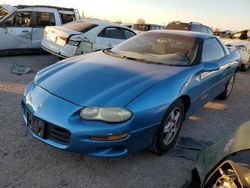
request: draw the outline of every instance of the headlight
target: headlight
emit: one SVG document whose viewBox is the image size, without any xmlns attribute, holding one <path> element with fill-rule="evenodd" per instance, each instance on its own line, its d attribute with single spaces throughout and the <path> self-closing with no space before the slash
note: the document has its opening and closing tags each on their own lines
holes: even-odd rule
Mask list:
<svg viewBox="0 0 250 188">
<path fill-rule="evenodd" d="M 86 107 L 81 110 L 80 115 L 81 118 L 87 120 L 99 120 L 114 123 L 125 121 L 131 118 L 132 114 L 131 112 L 123 108 L 107 107 L 108 108 L 94 107 Z"/>
<path fill-rule="evenodd" d="M 26 95 L 32 90 L 35 85 L 34 86 L 34 82 L 30 82 L 27 86 L 24 91 L 24 96 L 28 96 Z"/>
<path fill-rule="evenodd" d="M 38 78 L 38 74 L 36 74 L 34 78 L 34 79 L 35 84 Z"/>
</svg>

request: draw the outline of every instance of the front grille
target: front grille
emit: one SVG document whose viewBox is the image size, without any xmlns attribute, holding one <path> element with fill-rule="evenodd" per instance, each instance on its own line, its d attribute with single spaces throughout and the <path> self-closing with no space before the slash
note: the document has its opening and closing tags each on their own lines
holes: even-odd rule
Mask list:
<svg viewBox="0 0 250 188">
<path fill-rule="evenodd" d="M 46 124 L 48 125 L 47 130 L 47 138 L 52 140 L 56 142 L 58 142 L 62 144 L 69 144 L 70 140 L 70 132 L 67 130 L 63 128 L 58 127 L 50 124 Z"/>
<path fill-rule="evenodd" d="M 40 119 L 36 117 L 30 112 L 29 111 L 24 103 L 23 102 L 23 107 L 27 121 L 27 123 L 28 127 L 32 130 L 34 134 L 36 134 L 40 137 L 44 139 L 49 139 L 61 144 L 69 144 L 70 140 L 70 136 L 71 136 L 69 131 L 65 129 L 54 125 Z M 39 129 L 32 128 L 35 126 L 31 126 L 32 120 L 35 120 L 36 124 L 42 125 L 42 130 L 40 126 Z"/>
</svg>

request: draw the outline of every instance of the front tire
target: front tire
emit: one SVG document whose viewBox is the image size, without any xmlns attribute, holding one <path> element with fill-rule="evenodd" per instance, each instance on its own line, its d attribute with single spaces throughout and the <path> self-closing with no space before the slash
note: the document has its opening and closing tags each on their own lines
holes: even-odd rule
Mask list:
<svg viewBox="0 0 250 188">
<path fill-rule="evenodd" d="M 218 97 L 218 99 L 222 100 L 226 100 L 230 95 L 232 91 L 234 85 L 235 79 L 235 74 L 236 76 L 235 72 L 231 77 L 229 81 L 227 83 L 225 89 Z"/>
<path fill-rule="evenodd" d="M 164 153 L 175 145 L 177 138 L 181 128 L 184 117 L 184 107 L 183 103 L 181 99 L 177 99 L 174 103 L 173 102 L 167 110 L 159 127 L 156 132 L 154 136 L 153 142 L 151 147 L 152 151 L 159 155 L 165 154 Z"/>
</svg>

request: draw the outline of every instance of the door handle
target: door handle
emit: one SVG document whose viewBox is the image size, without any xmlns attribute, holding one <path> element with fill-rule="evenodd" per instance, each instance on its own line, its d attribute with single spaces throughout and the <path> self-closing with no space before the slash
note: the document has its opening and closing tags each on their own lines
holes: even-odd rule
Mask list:
<svg viewBox="0 0 250 188">
<path fill-rule="evenodd" d="M 23 30 L 22 33 L 29 33 L 29 31 L 27 30 Z"/>
</svg>

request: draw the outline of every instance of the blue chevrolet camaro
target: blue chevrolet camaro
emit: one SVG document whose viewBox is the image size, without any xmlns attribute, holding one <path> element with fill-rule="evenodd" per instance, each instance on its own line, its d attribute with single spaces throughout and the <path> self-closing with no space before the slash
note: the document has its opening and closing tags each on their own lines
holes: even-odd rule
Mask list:
<svg viewBox="0 0 250 188">
<path fill-rule="evenodd" d="M 180 31 L 154 31 L 141 34 L 122 43 L 115 48 L 67 59 L 52 65 L 38 72 L 34 80 L 26 88 L 22 102 L 22 114 L 28 130 L 34 138 L 52 146 L 68 151 L 84 153 L 91 156 L 104 157 L 114 157 L 127 155 L 148 147 L 158 154 L 162 154 L 174 145 L 181 127 L 183 120 L 191 115 L 209 101 L 215 98 L 226 99 L 230 94 L 234 83 L 235 75 L 239 67 L 238 60 L 241 56 L 235 51 L 229 51 L 216 37 L 200 33 Z"/>
</svg>

